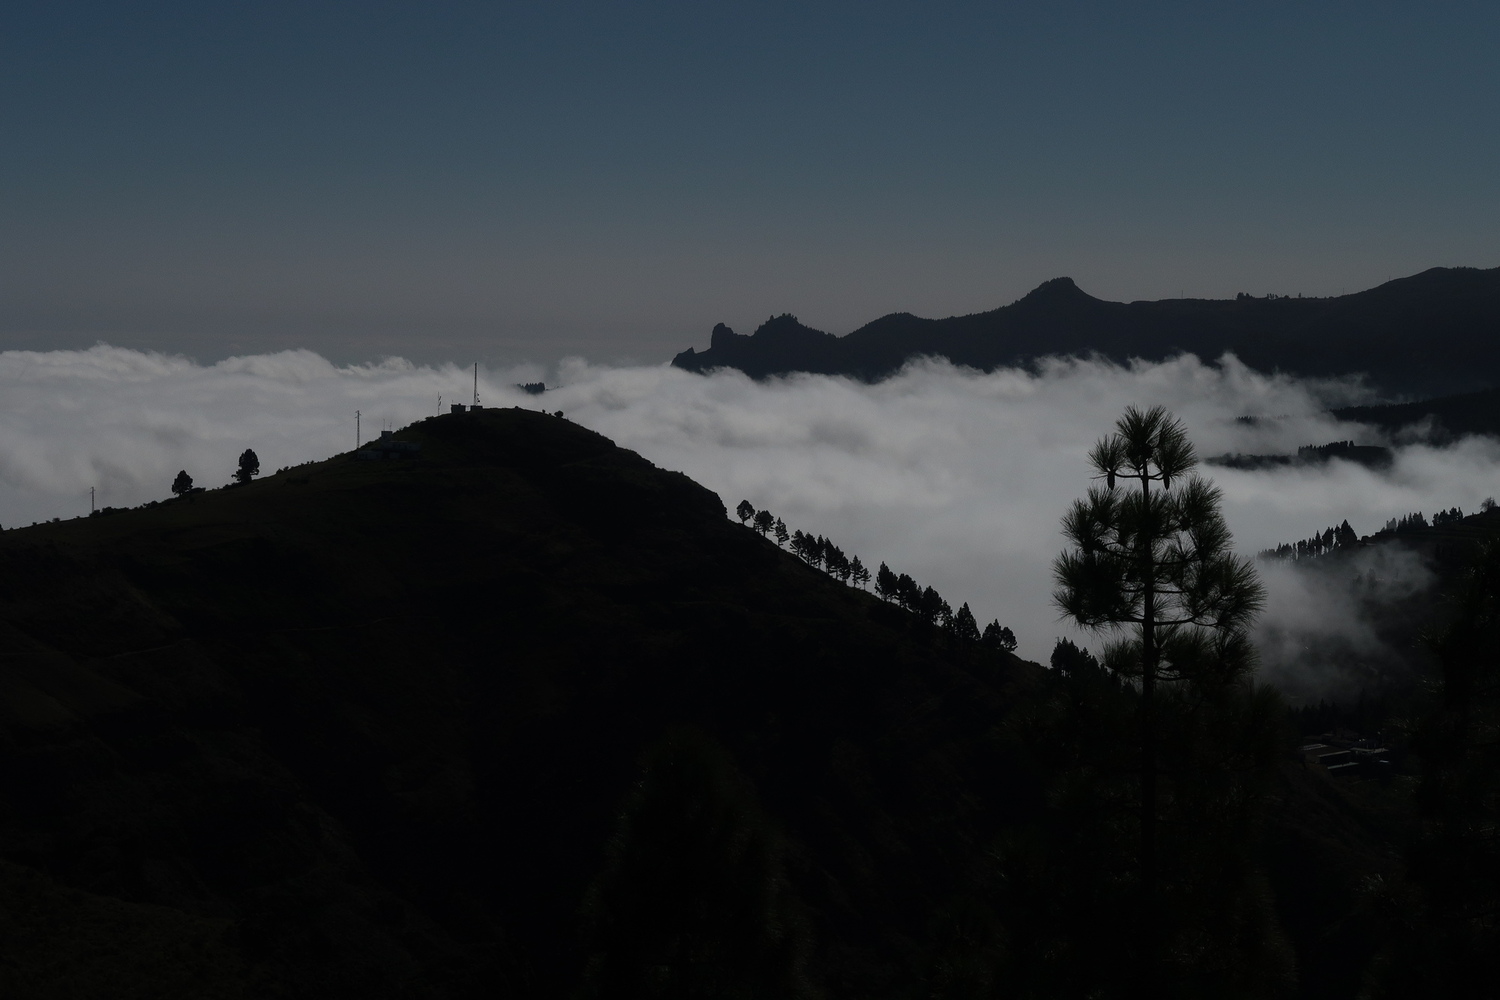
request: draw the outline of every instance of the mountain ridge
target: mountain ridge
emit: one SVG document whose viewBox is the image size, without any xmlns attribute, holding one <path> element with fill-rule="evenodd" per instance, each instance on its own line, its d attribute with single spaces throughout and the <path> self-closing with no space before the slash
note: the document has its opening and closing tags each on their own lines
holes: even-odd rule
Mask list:
<svg viewBox="0 0 1500 1000">
<path fill-rule="evenodd" d="M 891 376 L 914 357 L 933 356 L 982 370 L 1029 364 L 1046 355 L 1096 355 L 1121 363 L 1136 358 L 1159 360 L 1185 351 L 1213 361 L 1228 351 L 1253 368 L 1320 378 L 1366 372 L 1378 387 L 1394 395 L 1455 393 L 1491 387 L 1500 361 L 1500 269 L 1438 267 L 1344 296 L 1313 298 L 1241 295 L 1234 299 L 1178 299 L 1114 302 L 1090 296 L 1069 277 L 1052 278 L 1008 305 L 978 313 L 933 320 L 902 312 L 886 314 L 841 337 L 807 327 L 788 314 L 774 317 L 750 335 L 739 335 L 719 323 L 707 351 L 685 350 L 672 359 L 674 366 L 696 372 L 732 367 L 758 379 L 798 372 L 847 376 L 869 381 Z"/>
</svg>

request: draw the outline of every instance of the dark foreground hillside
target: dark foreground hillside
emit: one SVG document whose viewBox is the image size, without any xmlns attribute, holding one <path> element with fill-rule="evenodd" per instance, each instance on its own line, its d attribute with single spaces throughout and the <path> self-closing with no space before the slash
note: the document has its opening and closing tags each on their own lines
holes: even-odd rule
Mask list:
<svg viewBox="0 0 1500 1000">
<path fill-rule="evenodd" d="M 1272 692 L 1185 699 L 1164 716 L 1163 907 L 1151 921 L 1137 919 L 1133 693 L 1083 655 L 1053 671 L 947 638 L 911 615 L 838 583 L 728 518 L 716 495 L 562 419 L 516 409 L 431 418 L 401 433 L 422 450 L 400 461 L 334 460 L 144 509 L 0 534 L 0 994 L 9 997 L 1125 997 L 1139 968 L 1155 968 L 1151 996 L 1355 996 L 1382 947 L 1362 886 L 1400 875 L 1401 791 L 1339 783 L 1292 755 Z"/>
<path fill-rule="evenodd" d="M 958 892 L 987 833 L 1038 810 L 1038 790 L 991 732 L 1038 670 L 1007 655 L 948 653 L 906 615 L 833 581 L 726 518 L 716 495 L 560 419 L 520 410 L 431 419 L 402 434 L 424 449 L 408 461 L 358 462 L 346 457 L 156 507 L 0 534 L 0 934 L 5 996 L 557 996 L 634 973 L 609 967 L 680 918 L 650 906 L 691 908 L 705 878 L 732 916 L 693 916 L 709 976 L 759 969 L 777 996 L 816 988 L 854 995 L 912 995 L 932 961 L 935 919 Z"/>
</svg>

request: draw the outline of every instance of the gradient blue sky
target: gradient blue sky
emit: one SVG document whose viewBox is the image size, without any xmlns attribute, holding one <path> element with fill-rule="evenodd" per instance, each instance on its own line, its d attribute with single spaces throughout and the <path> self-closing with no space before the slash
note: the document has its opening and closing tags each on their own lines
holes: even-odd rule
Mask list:
<svg viewBox="0 0 1500 1000">
<path fill-rule="evenodd" d="M 1352 291 L 1434 265 L 1500 265 L 1500 9 L 1493 5 L 1346 3 L 1247 4 L 317 3 L 8 4 L 0 12 L 0 348 L 113 344 L 184 352 L 201 360 L 297 345 L 345 362 L 397 353 L 418 360 L 550 361 L 577 352 L 599 361 L 663 361 L 724 320 L 744 332 L 783 310 L 838 334 L 895 309 L 940 316 L 993 308 L 1062 273 L 1106 299 Z"/>
</svg>

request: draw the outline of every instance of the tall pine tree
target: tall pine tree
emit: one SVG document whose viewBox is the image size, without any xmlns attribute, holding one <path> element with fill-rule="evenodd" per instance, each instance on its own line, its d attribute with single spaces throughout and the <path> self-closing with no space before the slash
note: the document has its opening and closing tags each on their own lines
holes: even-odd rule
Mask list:
<svg viewBox="0 0 1500 1000">
<path fill-rule="evenodd" d="M 1182 425 L 1160 406 L 1144 411 L 1131 406 L 1089 455 L 1098 483 L 1070 507 L 1061 524 L 1071 547 L 1055 560 L 1056 605 L 1083 628 L 1114 634 L 1104 657 L 1109 668 L 1138 686 L 1137 720 L 1139 801 L 1138 865 L 1144 906 L 1138 987 L 1149 994 L 1160 986 L 1155 928 L 1162 916 L 1158 906 L 1158 768 L 1164 721 L 1159 716 L 1159 687 L 1205 684 L 1213 688 L 1243 681 L 1254 663 L 1247 632 L 1264 599 L 1252 565 L 1231 552 L 1229 531 L 1220 512 L 1220 492 L 1191 472 L 1197 461 Z"/>
</svg>

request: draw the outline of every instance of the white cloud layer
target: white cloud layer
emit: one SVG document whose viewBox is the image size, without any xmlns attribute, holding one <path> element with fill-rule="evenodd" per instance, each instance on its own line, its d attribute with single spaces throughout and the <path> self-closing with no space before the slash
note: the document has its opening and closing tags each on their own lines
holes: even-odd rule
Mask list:
<svg viewBox="0 0 1500 1000">
<path fill-rule="evenodd" d="M 608 368 L 566 361 L 555 377 L 561 386 L 537 400 L 512 385 L 543 377 L 537 368 L 481 372 L 479 392 L 487 404 L 557 408 L 666 468 L 681 470 L 719 493 L 730 509 L 742 498 L 782 516 L 791 527 L 827 536 L 874 567 L 883 561 L 940 590 L 954 605 L 967 600 L 982 623 L 994 617 L 1016 630 L 1023 654 L 1045 662 L 1055 636 L 1068 633 L 1050 605 L 1050 562 L 1062 545 L 1057 522 L 1067 503 L 1088 486 L 1087 450 L 1128 405 L 1165 405 L 1183 419 L 1200 453 L 1280 453 L 1341 439 L 1380 443 L 1373 431 L 1332 421 L 1326 407 L 1364 398 L 1358 381 L 1315 382 L 1254 373 L 1230 357 L 1209 365 L 1190 357 L 1122 367 L 1095 360 L 1054 360 L 1035 373 L 1005 370 L 986 375 L 928 361 L 876 386 L 815 375 L 757 383 L 731 371 L 704 377 L 663 367 Z M 208 487 L 227 481 L 240 451 L 253 446 L 266 472 L 350 449 L 359 409 L 366 439 L 385 426 L 400 426 L 471 396 L 471 371 L 457 366 L 418 367 L 399 360 L 341 368 L 306 350 L 233 359 L 205 366 L 180 358 L 101 346 L 86 351 L 0 352 L 0 524 L 87 513 L 89 486 L 97 487 L 99 505 L 130 505 L 162 496 L 180 467 Z M 1319 468 L 1254 473 L 1206 468 L 1224 490 L 1226 514 L 1240 550 L 1249 552 L 1308 535 L 1347 517 L 1359 533 L 1370 533 L 1392 516 L 1458 505 L 1469 511 L 1500 487 L 1500 443 L 1472 438 L 1448 448 L 1405 446 L 1385 474 L 1337 461 Z M 1284 573 L 1270 572 L 1272 622 L 1282 645 L 1297 628 L 1319 628 L 1314 594 Z M 1279 418 L 1247 425 L 1239 415 Z M 1311 678 L 1283 678 L 1311 691 Z"/>
</svg>

